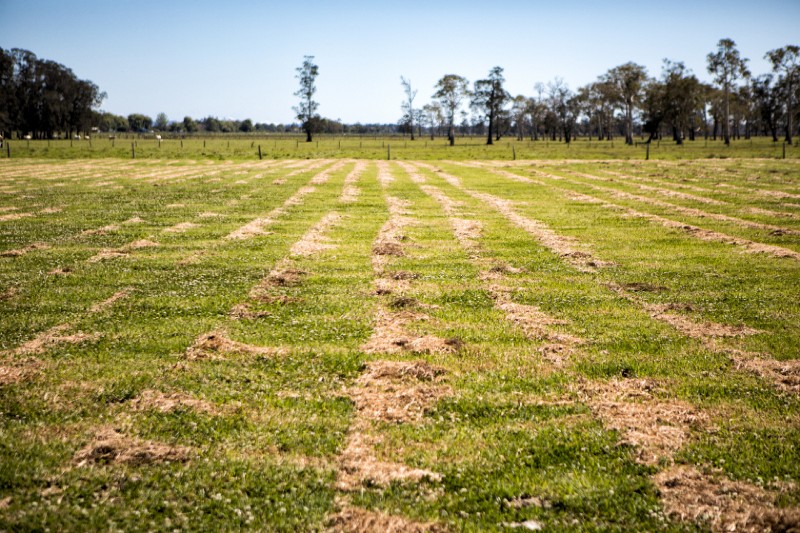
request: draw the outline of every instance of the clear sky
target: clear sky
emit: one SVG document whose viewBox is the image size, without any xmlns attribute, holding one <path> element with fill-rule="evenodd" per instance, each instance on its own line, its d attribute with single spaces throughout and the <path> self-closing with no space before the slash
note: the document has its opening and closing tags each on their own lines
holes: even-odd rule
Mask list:
<svg viewBox="0 0 800 533">
<path fill-rule="evenodd" d="M 72 68 L 78 77 L 94 81 L 108 96 L 101 108 L 119 114 L 165 112 L 170 119 L 211 116 L 279 123 L 293 122 L 297 85 L 295 70 L 307 55 L 314 55 L 319 68 L 317 99 L 322 116 L 347 122 L 395 122 L 401 115 L 401 74 L 419 91 L 414 106 L 429 102 L 437 80 L 446 73 L 460 74 L 472 81 L 483 78 L 494 65 L 504 67 L 508 90 L 513 94 L 534 95 L 534 84 L 560 77 L 573 89 L 592 81 L 612 67 L 631 61 L 644 65 L 651 75 L 659 75 L 663 58 L 684 62 L 700 79 L 709 80 L 705 59 L 723 36 L 733 39 L 755 75 L 770 71 L 764 52 L 789 44 L 800 44 L 800 0 L 670 0 L 661 2 L 581 0 L 560 1 L 384 0 L 251 0 L 0 0 L 0 48 L 23 48 Z"/>
</svg>

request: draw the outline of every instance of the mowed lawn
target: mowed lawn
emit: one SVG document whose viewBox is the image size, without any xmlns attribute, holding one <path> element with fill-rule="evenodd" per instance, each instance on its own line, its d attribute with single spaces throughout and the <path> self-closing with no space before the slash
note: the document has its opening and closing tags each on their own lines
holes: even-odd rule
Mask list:
<svg viewBox="0 0 800 533">
<path fill-rule="evenodd" d="M 516 528 L 553 531 L 762 531 L 800 528 L 800 166 L 796 160 L 582 161 L 457 161 L 275 160 L 248 162 L 12 159 L 0 161 L 0 530 L 504 531 Z"/>
</svg>

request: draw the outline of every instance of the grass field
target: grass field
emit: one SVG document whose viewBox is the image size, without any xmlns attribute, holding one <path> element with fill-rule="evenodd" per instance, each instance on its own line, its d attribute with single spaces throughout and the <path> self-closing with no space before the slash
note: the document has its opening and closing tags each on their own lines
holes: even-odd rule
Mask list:
<svg viewBox="0 0 800 533">
<path fill-rule="evenodd" d="M 260 146 L 262 159 L 354 158 L 361 159 L 425 160 L 469 160 L 588 159 L 619 159 L 646 160 L 648 153 L 644 138 L 637 138 L 635 146 L 626 146 L 623 139 L 604 141 L 581 138 L 569 143 L 544 139 L 519 141 L 512 137 L 505 137 L 488 147 L 484 136 L 457 137 L 455 146 L 451 147 L 445 137 L 419 137 L 413 141 L 406 137 L 397 136 L 317 135 L 311 143 L 305 142 L 305 137 L 294 135 L 229 135 L 164 139 L 159 142 L 154 135 L 123 134 L 125 138 L 96 137 L 90 140 L 10 140 L 10 158 L 46 158 L 50 159 L 99 158 L 158 159 L 233 160 L 257 160 Z M 650 145 L 649 158 L 655 160 L 741 158 L 799 159 L 800 153 L 796 145 L 788 145 L 763 137 L 733 140 L 730 146 L 725 146 L 722 140 L 700 139 L 677 145 L 670 140 L 655 141 Z M 0 158 L 8 157 L 7 146 L 0 154 Z"/>
<path fill-rule="evenodd" d="M 503 531 L 513 528 L 576 531 L 785 531 L 800 524 L 800 188 L 798 160 L 708 159 L 641 161 L 470 161 L 465 154 L 449 161 L 349 159 L 246 158 L 218 150 L 224 161 L 180 160 L 174 147 L 159 160 L 150 146 L 150 159 L 0 159 L 0 531 L 50 530 Z"/>
</svg>

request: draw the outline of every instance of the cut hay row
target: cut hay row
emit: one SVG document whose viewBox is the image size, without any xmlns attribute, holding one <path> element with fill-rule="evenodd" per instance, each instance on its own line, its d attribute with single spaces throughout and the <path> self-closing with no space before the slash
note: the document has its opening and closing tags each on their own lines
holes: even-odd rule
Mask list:
<svg viewBox="0 0 800 533">
<path fill-rule="evenodd" d="M 638 210 L 606 201 L 593 196 L 577 192 L 568 188 L 560 187 L 538 180 L 500 170 L 489 168 L 484 165 L 464 165 L 486 169 L 495 174 L 516 181 L 547 186 L 555 189 L 572 199 L 597 204 L 608 209 L 625 213 L 630 216 L 646 219 L 668 228 L 679 230 L 696 239 L 733 245 L 741 248 L 748 253 L 767 254 L 779 258 L 791 258 L 800 260 L 800 253 L 778 246 L 761 243 L 711 230 L 705 229 Z M 541 177 L 563 182 L 571 182 L 568 179 L 537 170 L 532 171 Z"/>
<path fill-rule="evenodd" d="M 631 200 L 650 205 L 661 207 L 668 210 L 690 216 L 726 222 L 742 227 L 768 231 L 774 234 L 779 234 L 800 235 L 800 231 L 798 231 L 783 227 L 755 222 L 739 218 L 717 213 L 711 213 L 698 209 L 681 206 L 651 198 L 633 194 L 622 191 L 616 189 L 578 182 L 566 179 L 570 183 L 576 184 L 580 183 L 588 186 L 594 190 L 609 193 L 612 197 Z M 567 171 L 571 174 L 592 180 L 596 180 L 599 178 L 591 174 L 573 171 Z"/>
<path fill-rule="evenodd" d="M 316 189 L 313 185 L 320 185 L 325 183 L 330 177 L 331 173 L 337 171 L 347 163 L 340 161 L 327 168 L 321 172 L 312 177 L 308 185 L 300 188 L 280 206 L 269 212 L 266 216 L 257 218 L 228 234 L 225 238 L 229 240 L 237 240 L 248 239 L 256 236 L 268 234 L 266 228 L 273 224 L 275 219 L 286 213 L 288 208 L 296 206 L 301 204 L 304 196 L 314 193 Z"/>
<path fill-rule="evenodd" d="M 624 380 L 602 384 L 586 382 L 580 389 L 579 396 L 609 428 L 619 431 L 624 437 L 623 441 L 633 445 L 637 451 L 637 460 L 650 466 L 665 461 L 672 464 L 674 455 L 691 439 L 691 433 L 708 425 L 708 415 L 687 403 L 673 400 L 657 400 L 652 393 L 657 387 L 655 383 L 639 380 Z M 693 522 L 705 519 L 714 530 L 727 531 L 732 527 L 742 530 L 757 530 L 770 524 L 797 520 L 798 512 L 782 510 L 776 506 L 778 496 L 754 485 L 741 483 L 741 487 L 758 498 L 742 498 L 735 495 L 720 496 L 714 489 L 720 484 L 728 486 L 737 484 L 718 472 L 708 476 L 696 469 L 681 466 L 667 468 L 652 479 L 665 494 L 664 503 L 668 515 Z M 564 366 L 564 354 L 568 355 L 583 343 L 581 339 L 549 330 L 550 325 L 563 323 L 542 313 L 537 309 L 512 303 L 508 291 L 491 285 L 489 290 L 495 300 L 495 306 L 506 312 L 507 319 L 522 329 L 530 339 L 547 339 L 554 348 L 541 351 L 557 366 Z M 645 304 L 619 287 L 613 288 L 632 302 L 649 311 L 654 319 L 664 321 L 690 337 L 708 338 L 722 336 L 737 336 L 755 333 L 751 328 L 735 328 L 718 324 L 695 324 L 683 316 L 672 314 Z M 476 253 L 475 234 L 460 238 L 459 205 L 437 188 L 424 183 L 424 178 L 416 176 L 411 179 L 438 201 L 449 218 L 455 235 L 464 248 Z M 469 194 L 460 181 L 445 173 L 437 172 L 440 177 Z M 696 503 L 689 514 L 683 505 L 687 499 Z M 695 483 L 687 483 L 688 472 Z M 712 509 L 716 513 L 703 516 Z"/>
</svg>

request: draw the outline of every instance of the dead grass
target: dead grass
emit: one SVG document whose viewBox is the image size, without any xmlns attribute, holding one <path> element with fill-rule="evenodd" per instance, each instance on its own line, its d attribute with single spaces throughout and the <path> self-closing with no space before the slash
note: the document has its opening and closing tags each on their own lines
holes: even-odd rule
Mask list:
<svg viewBox="0 0 800 533">
<path fill-rule="evenodd" d="M 259 356 L 274 357 L 286 354 L 286 349 L 279 348 L 256 346 L 231 340 L 222 332 L 213 332 L 211 333 L 203 334 L 198 337 L 193 345 L 188 348 L 185 353 L 185 357 L 190 360 L 212 359 L 213 360 L 223 359 L 227 356 L 231 355 L 244 356 L 250 356 L 255 355 Z"/>
<path fill-rule="evenodd" d="M 49 347 L 60 344 L 80 344 L 86 342 L 94 341 L 100 338 L 100 333 L 89 334 L 81 332 L 77 332 L 69 335 L 63 333 L 72 328 L 72 324 L 64 323 L 53 327 L 41 333 L 32 339 L 22 344 L 10 352 L 15 355 L 32 355 L 44 353 Z"/>
<path fill-rule="evenodd" d="M 335 224 L 342 219 L 341 215 L 335 212 L 332 212 L 327 214 L 305 234 L 302 238 L 292 245 L 290 251 L 290 255 L 306 256 L 312 255 L 335 248 L 335 245 L 330 243 L 325 234 Z"/>
<path fill-rule="evenodd" d="M 191 449 L 180 446 L 172 446 L 151 441 L 146 441 L 126 436 L 109 427 L 104 427 L 97 432 L 90 442 L 76 453 L 73 458 L 73 463 L 79 467 L 109 464 L 119 464 L 138 465 L 169 462 L 185 462 L 189 460 L 191 453 Z"/>
<path fill-rule="evenodd" d="M 198 224 L 190 222 L 183 222 L 175 225 L 171 227 L 164 229 L 164 233 L 184 233 L 189 230 L 193 228 L 198 227 Z"/>
<path fill-rule="evenodd" d="M 329 530 L 336 533 L 418 533 L 429 532 L 434 533 L 448 531 L 443 526 L 430 522 L 423 523 L 411 521 L 405 518 L 351 506 L 345 506 L 342 510 L 329 518 L 326 525 Z"/>
<path fill-rule="evenodd" d="M 117 302 L 121 300 L 126 298 L 132 294 L 134 289 L 130 287 L 117 292 L 105 300 L 97 303 L 91 306 L 89 310 L 90 313 L 98 313 L 106 310 L 112 306 Z"/>
<path fill-rule="evenodd" d="M 264 311 L 253 311 L 248 304 L 237 304 L 230 310 L 229 316 L 234 319 L 241 319 L 252 320 L 264 318 L 271 316 L 271 313 Z"/>
<path fill-rule="evenodd" d="M 189 395 L 177 392 L 168 394 L 160 391 L 149 389 L 141 392 L 139 396 L 133 399 L 130 403 L 133 409 L 141 411 L 148 410 L 152 410 L 164 413 L 185 409 L 189 409 L 210 414 L 214 414 L 219 411 L 210 403 L 193 397 Z"/>
<path fill-rule="evenodd" d="M 16 384 L 30 378 L 38 373 L 42 365 L 40 361 L 34 358 L 15 358 L 0 362 L 0 385 L 4 386 Z"/>
<path fill-rule="evenodd" d="M 370 434 L 371 422 L 405 423 L 421 420 L 426 412 L 441 398 L 452 393 L 449 387 L 440 383 L 445 370 L 422 361 L 374 361 L 367 364 L 366 370 L 347 392 L 356 407 L 356 418 L 351 427 L 346 446 L 339 459 L 340 468 L 336 488 L 342 491 L 358 490 L 366 485 L 388 486 L 393 481 L 413 482 L 417 483 L 426 480 L 437 482 L 441 480 L 441 475 L 425 469 L 412 468 L 402 464 L 378 460 L 374 451 L 377 439 Z"/>
<path fill-rule="evenodd" d="M 708 416 L 686 402 L 675 400 L 662 400 L 657 397 L 659 386 L 655 381 L 644 379 L 613 379 L 607 382 L 582 382 L 578 394 L 582 399 L 603 422 L 606 426 L 619 432 L 621 436 L 621 442 L 635 446 L 638 461 L 644 464 L 655 465 L 662 461 L 672 461 L 673 456 L 689 439 L 692 431 L 708 428 Z"/>
<path fill-rule="evenodd" d="M 682 333 L 689 337 L 701 339 L 723 337 L 738 337 L 751 335 L 760 333 L 758 330 L 744 326 L 733 326 L 707 321 L 700 323 L 696 322 L 685 316 L 668 312 L 675 307 L 669 304 L 660 304 L 658 305 L 644 305 L 644 307 L 650 314 L 652 318 L 669 324 Z"/>
<path fill-rule="evenodd" d="M 690 466 L 676 466 L 656 475 L 654 479 L 661 493 L 662 500 L 668 515 L 675 519 L 706 525 L 716 532 L 742 531 L 747 532 L 782 531 L 800 531 L 800 509 L 782 509 L 775 506 L 776 495 L 757 486 L 743 482 L 730 480 L 720 473 L 707 475 Z"/>
<path fill-rule="evenodd" d="M 734 361 L 738 369 L 743 369 L 753 373 L 770 382 L 780 389 L 787 392 L 795 394 L 800 394 L 800 360 L 794 360 L 780 361 L 769 359 L 754 358 L 734 357 Z"/>
<path fill-rule="evenodd" d="M 17 249 L 7 250 L 0 253 L 0 257 L 18 257 L 26 254 L 33 251 L 40 250 L 45 250 L 50 248 L 50 244 L 38 242 L 27 246 L 23 248 Z"/>
</svg>

